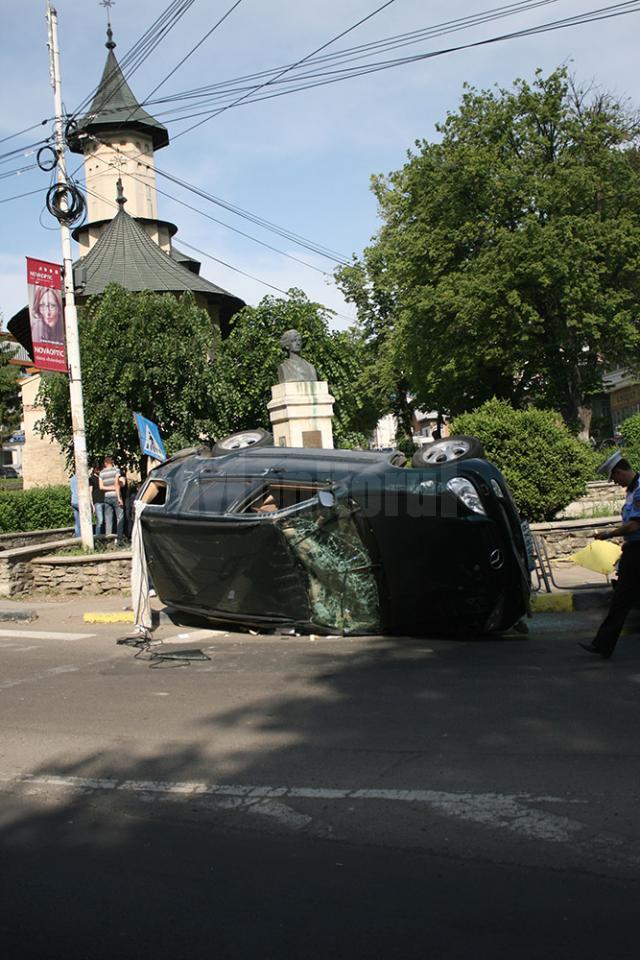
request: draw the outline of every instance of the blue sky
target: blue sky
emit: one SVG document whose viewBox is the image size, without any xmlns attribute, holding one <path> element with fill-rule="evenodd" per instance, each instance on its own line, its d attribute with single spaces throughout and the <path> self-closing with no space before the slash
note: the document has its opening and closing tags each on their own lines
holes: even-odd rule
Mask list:
<svg viewBox="0 0 640 960">
<path fill-rule="evenodd" d="M 370 175 L 400 168 L 415 140 L 436 138 L 435 124 L 458 105 L 464 81 L 478 87 L 509 86 L 515 77 L 531 78 L 537 66 L 546 71 L 567 63 L 578 79 L 639 103 L 637 60 L 638 13 L 616 19 L 461 52 L 273 100 L 236 107 L 177 140 L 155 156 L 159 167 L 243 208 L 348 256 L 361 251 L 378 227 L 376 204 L 369 188 Z M 374 0 L 245 0 L 161 89 L 168 94 L 296 61 L 380 5 Z M 0 139 L 52 114 L 43 0 L 2 0 L 2 58 L 5 98 L 0 118 Z M 158 215 L 179 225 L 177 244 L 189 243 L 279 288 L 296 286 L 341 314 L 334 323 L 342 327 L 353 314 L 329 277 L 268 250 L 160 196 Z M 6 321 L 26 300 L 24 256 L 60 261 L 60 236 L 39 195 L 0 204 L 0 309 Z M 72 110 L 97 84 L 104 66 L 106 15 L 96 0 L 58 0 L 64 103 Z M 436 24 L 492 8 L 491 0 L 396 1 L 329 51 Z M 231 0 L 196 0 L 187 14 L 129 81 L 141 101 L 231 5 Z M 556 0 L 541 9 L 416 45 L 403 52 L 420 53 L 546 22 L 604 6 L 606 0 Z M 117 56 L 122 57 L 168 4 L 168 0 L 116 0 L 111 12 Z M 223 220 L 331 273 L 333 264 L 159 180 L 159 187 Z M 271 289 L 203 257 L 202 274 L 250 303 L 257 303 Z M 37 170 L 0 179 L 0 199 L 48 186 L 48 175 Z M 0 144 L 0 153 L 29 143 L 40 131 Z M 33 156 L 0 163 L 0 173 L 31 163 Z M 173 136 L 188 124 L 169 124 Z M 72 154 L 70 170 L 79 162 Z"/>
</svg>

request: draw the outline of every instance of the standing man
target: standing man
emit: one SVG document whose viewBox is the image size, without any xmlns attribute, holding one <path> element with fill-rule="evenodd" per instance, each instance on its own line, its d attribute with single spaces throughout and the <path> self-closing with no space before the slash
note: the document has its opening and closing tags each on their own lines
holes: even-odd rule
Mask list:
<svg viewBox="0 0 640 960">
<path fill-rule="evenodd" d="M 105 532 L 105 507 L 104 509 L 105 496 L 104 491 L 100 489 L 99 479 L 100 471 L 100 464 L 96 460 L 93 464 L 89 480 L 92 502 L 95 513 L 95 536 L 102 536 Z"/>
<path fill-rule="evenodd" d="M 78 538 L 81 536 L 80 529 L 80 521 L 78 499 L 78 494 L 77 477 L 74 471 L 70 479 L 70 501 L 74 519 L 74 537 Z"/>
<path fill-rule="evenodd" d="M 118 545 L 122 545 L 123 539 L 124 514 L 121 483 L 121 474 L 112 457 L 106 456 L 104 460 L 104 465 L 99 475 L 99 487 L 104 493 L 105 534 L 109 535 L 115 532 Z"/>
<path fill-rule="evenodd" d="M 598 534 L 597 539 L 603 540 L 623 536 L 624 540 L 622 555 L 618 567 L 618 579 L 611 601 L 609 611 L 592 642 L 578 644 L 584 649 L 603 658 L 607 659 L 611 657 L 627 616 L 634 602 L 640 599 L 640 476 L 620 453 L 616 451 L 597 471 L 606 475 L 618 485 L 626 487 L 627 495 L 622 511 L 622 524 L 611 531 Z"/>
</svg>

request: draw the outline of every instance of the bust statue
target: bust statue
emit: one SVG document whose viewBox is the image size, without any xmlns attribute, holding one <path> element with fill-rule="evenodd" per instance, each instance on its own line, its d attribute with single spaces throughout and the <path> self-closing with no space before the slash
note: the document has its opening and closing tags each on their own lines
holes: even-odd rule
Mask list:
<svg viewBox="0 0 640 960">
<path fill-rule="evenodd" d="M 285 332 L 280 339 L 280 344 L 283 349 L 289 351 L 289 356 L 278 368 L 278 383 L 293 381 L 318 381 L 315 367 L 299 355 L 302 348 L 302 338 L 299 332 L 293 329 Z"/>
</svg>

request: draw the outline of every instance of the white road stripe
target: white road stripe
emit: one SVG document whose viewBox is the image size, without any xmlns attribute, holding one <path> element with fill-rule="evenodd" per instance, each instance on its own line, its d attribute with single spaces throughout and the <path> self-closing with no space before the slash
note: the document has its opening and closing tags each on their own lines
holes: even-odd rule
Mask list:
<svg viewBox="0 0 640 960">
<path fill-rule="evenodd" d="M 107 658 L 101 658 L 88 663 L 84 663 L 80 666 L 73 664 L 57 666 L 28 676 L 12 679 L 4 680 L 0 680 L 0 690 L 9 689 L 22 685 L 35 682 L 55 676 L 65 674 L 78 672 L 83 669 L 102 663 L 111 661 L 111 657 Z"/>
<path fill-rule="evenodd" d="M 230 784 L 214 784 L 205 782 L 143 781 L 28 774 L 14 777 L 0 777 L 0 782 L 75 790 L 99 790 L 118 791 L 147 797 L 200 797 L 241 808 L 254 808 L 260 804 L 272 804 L 272 800 L 316 799 L 338 801 L 376 801 L 415 804 L 422 804 L 446 816 L 471 822 L 490 828 L 499 828 L 527 838 L 555 843 L 570 843 L 585 826 L 578 821 L 536 808 L 548 803 L 571 803 L 582 802 L 560 797 L 516 794 L 452 792 L 435 790 L 370 788 L 360 789 Z M 284 817 L 284 807 L 275 806 L 276 816 L 279 808 Z"/>
<path fill-rule="evenodd" d="M 0 629 L 0 637 L 13 638 L 23 638 L 37 640 L 80 640 L 95 637 L 95 634 L 83 634 L 56 632 L 19 630 L 18 628 L 9 630 Z"/>
<path fill-rule="evenodd" d="M 7 650 L 9 649 L 14 650 L 20 650 L 21 652 L 25 652 L 36 649 L 41 649 L 41 644 L 33 645 L 33 644 L 25 646 L 24 644 L 20 643 L 11 642 L 7 643 L 3 642 L 4 643 L 0 643 L 0 649 Z"/>
<path fill-rule="evenodd" d="M 195 631 L 185 632 L 181 632 L 172 636 L 163 637 L 158 641 L 163 644 L 185 644 L 204 641 L 228 635 L 225 631 L 212 629 L 200 629 Z"/>
</svg>

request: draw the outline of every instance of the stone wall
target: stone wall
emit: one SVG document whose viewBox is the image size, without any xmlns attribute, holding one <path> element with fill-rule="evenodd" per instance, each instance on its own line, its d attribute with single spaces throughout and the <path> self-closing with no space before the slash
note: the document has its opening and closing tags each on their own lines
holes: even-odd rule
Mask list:
<svg viewBox="0 0 640 960">
<path fill-rule="evenodd" d="M 72 537 L 63 539 L 20 546 L 0 552 L 0 596 L 17 596 L 35 593 L 44 593 L 63 596 L 117 594 L 130 592 L 131 551 L 112 551 L 91 555 L 56 555 L 56 550 L 79 543 Z"/>
<path fill-rule="evenodd" d="M 94 596 L 124 593 L 128 595 L 130 591 L 131 552 L 114 552 L 112 556 L 102 555 L 97 557 L 73 556 L 54 557 L 50 556 L 36 558 L 31 561 L 31 592 L 45 592 L 49 594 L 73 596 L 81 594 Z"/>
<path fill-rule="evenodd" d="M 597 517 L 598 509 L 606 506 L 619 513 L 624 501 L 624 495 L 620 487 L 607 481 L 595 481 L 587 484 L 587 491 L 584 496 L 573 502 L 556 516 L 561 519 L 592 514 Z"/>
<path fill-rule="evenodd" d="M 549 559 L 567 559 L 591 542 L 597 533 L 606 530 L 610 530 L 620 525 L 620 517 L 574 520 L 566 520 L 531 524 L 531 529 L 535 536 L 543 539 L 547 549 Z M 613 542 L 623 542 L 617 540 Z"/>
<path fill-rule="evenodd" d="M 0 534 L 0 554 L 4 551 L 26 546 L 58 540 L 62 538 L 73 538 L 74 527 L 67 527 L 48 530 L 44 530 L 21 532 L 15 532 Z"/>
</svg>

